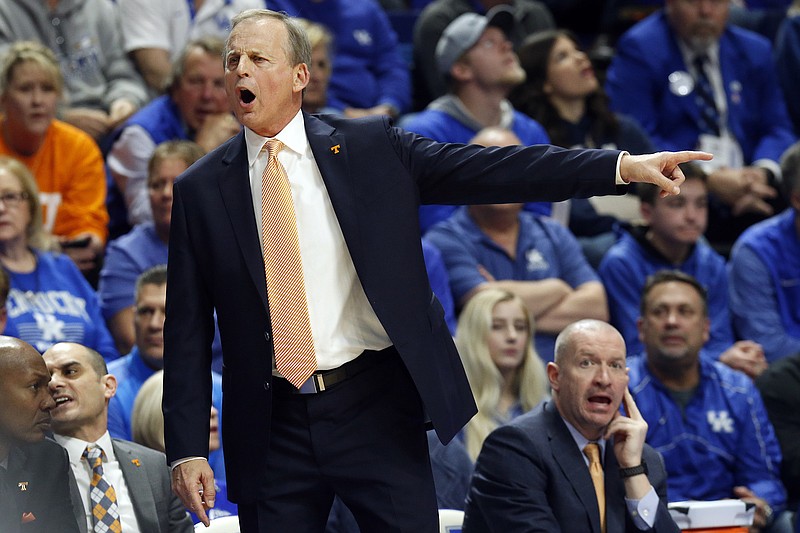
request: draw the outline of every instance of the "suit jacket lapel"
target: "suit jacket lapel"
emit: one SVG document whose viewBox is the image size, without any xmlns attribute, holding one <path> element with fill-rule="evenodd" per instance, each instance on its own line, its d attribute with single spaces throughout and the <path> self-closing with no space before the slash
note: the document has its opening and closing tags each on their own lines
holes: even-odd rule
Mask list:
<svg viewBox="0 0 800 533">
<path fill-rule="evenodd" d="M 357 268 L 362 262 L 359 257 L 361 248 L 358 220 L 359 209 L 356 202 L 357 196 L 354 183 L 350 176 L 348 160 L 349 156 L 345 137 L 328 124 L 310 115 L 304 114 L 304 120 L 307 136 L 311 149 L 325 185 L 334 210 L 352 258 Z"/>
<path fill-rule="evenodd" d="M 88 533 L 85 507 L 84 506 L 82 495 L 80 493 L 74 473 L 70 466 L 68 474 L 70 490 L 70 498 L 74 515 L 78 524 L 80 533 Z"/>
<path fill-rule="evenodd" d="M 20 476 L 26 476 L 18 463 L 25 459 L 20 450 L 12 449 L 8 458 L 7 469 L 0 478 L 0 514 L 0 526 L 4 529 L 9 529 L 10 533 L 15 533 L 19 531 L 23 509 L 18 504 L 16 494 L 18 490 L 17 484 L 21 478 Z"/>
<path fill-rule="evenodd" d="M 138 460 L 124 443 L 112 438 L 112 446 L 127 486 L 128 492 L 131 499 L 140 530 L 156 533 L 161 531 L 157 517 L 157 510 L 156 505 L 147 475 L 147 468 L 143 465 L 137 466 L 134 461 Z"/>
<path fill-rule="evenodd" d="M 553 457 L 580 500 L 585 510 L 591 518 L 592 530 L 596 533 L 600 533 L 600 521 L 596 495 L 594 490 L 594 486 L 588 469 L 583 459 L 582 453 L 576 445 L 575 441 L 555 408 L 554 403 L 548 402 L 545 408 L 549 421 L 548 437 L 550 442 Z"/>
<path fill-rule="evenodd" d="M 263 260 L 253 207 L 253 200 L 250 186 L 246 143 L 244 139 L 244 133 L 240 132 L 231 144 L 222 160 L 225 165 L 218 178 L 219 187 L 223 202 L 250 275 L 267 309 L 266 285 Z"/>
<path fill-rule="evenodd" d="M 668 52 L 668 58 L 669 64 L 667 76 L 671 77 L 673 73 L 680 73 L 688 76 L 692 83 L 690 92 L 685 95 L 679 95 L 673 92 L 672 96 L 695 124 L 700 120 L 700 110 L 695 101 L 695 78 L 691 66 L 685 63 L 682 52 L 674 35 L 670 40 L 670 49 Z M 673 88 L 673 84 L 670 78 L 668 82 L 669 86 L 668 92 L 672 92 Z"/>
</svg>

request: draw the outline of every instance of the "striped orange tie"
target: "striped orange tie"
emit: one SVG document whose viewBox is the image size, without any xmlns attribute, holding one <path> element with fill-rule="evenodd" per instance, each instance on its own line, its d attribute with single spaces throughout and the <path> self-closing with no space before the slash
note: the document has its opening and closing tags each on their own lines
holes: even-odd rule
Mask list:
<svg viewBox="0 0 800 533">
<path fill-rule="evenodd" d="M 262 177 L 262 230 L 263 252 L 276 366 L 281 375 L 298 388 L 305 382 L 316 369 L 316 359 L 308 310 L 294 207 L 289 180 L 283 167 L 276 157 L 284 145 L 279 140 L 268 140 L 265 147 L 268 154 L 268 163 Z"/>
<path fill-rule="evenodd" d="M 595 489 L 598 505 L 602 532 L 606 533 L 605 510 L 604 473 L 600 458 L 599 444 L 590 442 L 584 447 L 584 453 L 589 460 L 589 468 L 592 481 Z"/>
</svg>

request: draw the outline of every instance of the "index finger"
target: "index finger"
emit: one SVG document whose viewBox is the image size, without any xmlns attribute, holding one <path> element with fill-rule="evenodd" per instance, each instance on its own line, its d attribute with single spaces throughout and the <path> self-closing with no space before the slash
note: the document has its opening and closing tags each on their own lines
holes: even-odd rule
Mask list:
<svg viewBox="0 0 800 533">
<path fill-rule="evenodd" d="M 622 403 L 627 416 L 634 420 L 644 420 L 627 386 L 624 391 L 623 399 Z"/>
<path fill-rule="evenodd" d="M 701 151 L 680 151 L 672 153 L 676 164 L 699 160 L 707 161 L 713 159 L 713 154 L 707 152 Z"/>
</svg>

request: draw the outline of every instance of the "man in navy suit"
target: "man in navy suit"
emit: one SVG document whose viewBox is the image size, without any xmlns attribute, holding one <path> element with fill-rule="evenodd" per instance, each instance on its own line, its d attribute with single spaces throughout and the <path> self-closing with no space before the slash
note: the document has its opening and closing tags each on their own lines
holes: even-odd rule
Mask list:
<svg viewBox="0 0 800 533">
<path fill-rule="evenodd" d="M 607 77 L 607 91 L 615 109 L 638 120 L 658 148 L 664 150 L 700 149 L 714 152 L 714 161 L 707 164 L 709 190 L 713 193 L 707 237 L 725 251 L 739 233 L 755 220 L 769 216 L 784 203 L 775 199 L 780 179 L 779 157 L 794 141 L 795 137 L 773 63 L 770 43 L 762 36 L 729 24 L 730 1 L 726 0 L 666 0 L 664 8 L 634 26 L 620 38 Z"/>
<path fill-rule="evenodd" d="M 626 348 L 621 334 L 607 323 L 585 318 L 566 327 L 557 337 L 555 362 L 548 363 L 547 371 L 553 400 L 495 430 L 486 440 L 477 461 L 467 502 L 463 532 L 468 533 L 574 532 L 611 533 L 646 531 L 679 531 L 666 508 L 666 476 L 663 459 L 644 443 L 647 427 L 627 388 Z M 603 501 L 596 491 L 590 471 L 589 445 L 597 447 L 602 466 Z M 621 404 L 627 415 L 619 414 Z"/>
<path fill-rule="evenodd" d="M 50 426 L 50 411 L 55 405 L 48 388 L 50 375 L 41 356 L 32 346 L 16 338 L 0 336 L 0 396 L 2 403 L 0 410 L 0 530 L 4 533 L 50 533 L 55 532 L 78 533 L 79 529 L 72 513 L 68 475 L 69 465 L 66 453 L 58 444 L 45 438 Z"/>
<path fill-rule="evenodd" d="M 311 57 L 307 38 L 289 17 L 270 11 L 245 11 L 234 19 L 226 48 L 226 87 L 233 112 L 245 127 L 241 133 L 190 168 L 175 184 L 168 265 L 164 403 L 167 455 L 172 467 L 173 487 L 187 506 L 205 522 L 205 510 L 214 504 L 213 473 L 207 462 L 211 391 L 210 372 L 213 317 L 216 310 L 223 347 L 223 430 L 229 499 L 238 503 L 242 531 L 317 532 L 323 529 L 335 493 L 352 510 L 363 532 L 436 531 L 438 518 L 425 431 L 429 420 L 444 443 L 450 440 L 477 409 L 438 301 L 429 287 L 420 242 L 417 214 L 420 203 L 511 202 L 616 193 L 619 185 L 632 181 L 656 182 L 668 193 L 677 193 L 683 177 L 677 165 L 685 160 L 712 156 L 697 152 L 635 156 L 609 151 L 567 151 L 547 146 L 490 148 L 441 144 L 395 128 L 385 116 L 353 120 L 305 115 L 300 110 Z M 291 239 L 301 255 L 303 308 L 292 311 L 310 325 L 311 343 L 283 333 L 290 322 L 274 312 L 285 299 L 276 297 L 288 274 L 263 257 L 288 250 Z M 262 249 L 260 241 L 273 239 L 275 223 L 262 224 L 262 171 L 266 187 L 289 183 L 297 236 Z M 301 384 L 282 364 L 311 344 L 317 370 Z M 276 157 L 287 177 L 272 180 L 275 157 L 261 151 L 273 138 L 283 144 Z M 275 199 L 266 193 L 263 211 L 270 213 Z M 267 288 L 265 272 L 274 273 Z"/>
</svg>

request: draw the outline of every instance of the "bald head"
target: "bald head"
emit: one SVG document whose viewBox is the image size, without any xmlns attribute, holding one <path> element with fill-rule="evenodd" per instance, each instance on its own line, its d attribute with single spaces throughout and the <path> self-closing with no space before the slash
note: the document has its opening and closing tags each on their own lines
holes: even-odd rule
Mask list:
<svg viewBox="0 0 800 533">
<path fill-rule="evenodd" d="M 487 147 L 492 146 L 504 147 L 507 146 L 517 146 L 523 143 L 513 131 L 503 128 L 494 126 L 483 128 L 470 140 L 470 144 L 475 144 Z"/>
<path fill-rule="evenodd" d="M 0 336 L 0 384 L 10 377 L 9 373 L 21 369 L 26 368 L 43 367 L 44 363 L 40 353 L 28 343 L 18 338 L 6 336 Z"/>
<path fill-rule="evenodd" d="M 40 354 L 29 344 L 19 339 L 0 335 L 0 397 L 3 403 L 0 409 L 0 459 L 4 458 L 12 445 L 17 444 L 35 442 L 43 439 L 50 423 L 50 411 L 55 405 L 48 389 L 50 375 Z"/>
<path fill-rule="evenodd" d="M 579 339 L 595 337 L 600 335 L 619 340 L 624 350 L 624 339 L 617 329 L 605 322 L 593 319 L 585 319 L 573 323 L 564 328 L 558 336 L 555 343 L 555 355 L 554 362 L 558 364 L 575 351 L 576 340 Z"/>
</svg>

